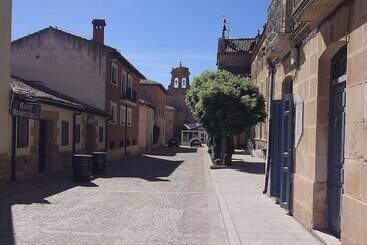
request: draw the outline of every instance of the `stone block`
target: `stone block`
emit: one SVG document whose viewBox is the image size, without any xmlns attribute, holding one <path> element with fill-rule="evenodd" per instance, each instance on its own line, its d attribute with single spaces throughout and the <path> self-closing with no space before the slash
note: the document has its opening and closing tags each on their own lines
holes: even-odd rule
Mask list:
<svg viewBox="0 0 367 245">
<path fill-rule="evenodd" d="M 361 165 L 361 197 L 363 202 L 367 203 L 367 171 L 367 162 L 362 162 Z"/>
<path fill-rule="evenodd" d="M 342 236 L 351 242 L 357 244 L 367 244 L 367 232 L 366 234 L 367 226 L 367 204 L 360 201 L 352 198 L 346 195 L 343 196 L 342 215 Z"/>
<path fill-rule="evenodd" d="M 365 82 L 367 79 L 367 70 L 365 67 L 365 60 L 367 56 L 367 49 L 364 51 L 352 56 L 353 57 L 348 58 L 348 69 L 347 73 L 348 75 L 347 82 L 347 86 L 350 86 L 355 85 L 359 83 Z"/>
<path fill-rule="evenodd" d="M 344 179 L 344 188 L 345 194 L 352 197 L 356 199 L 360 199 L 361 197 L 361 166 L 360 162 L 348 159 L 346 159 L 344 166 L 344 172 L 345 170 Z"/>
<path fill-rule="evenodd" d="M 366 100 L 364 97 L 364 86 L 360 85 L 352 87 L 348 88 L 347 87 L 346 94 L 346 123 L 352 123 L 363 122 L 364 118 L 364 107 L 365 107 L 364 103 Z"/>
<path fill-rule="evenodd" d="M 315 175 L 315 182 L 320 182 L 322 183 L 327 182 L 328 170 L 328 156 L 325 154 L 318 154 L 316 155 L 315 166 L 315 170 L 316 168 Z"/>
</svg>

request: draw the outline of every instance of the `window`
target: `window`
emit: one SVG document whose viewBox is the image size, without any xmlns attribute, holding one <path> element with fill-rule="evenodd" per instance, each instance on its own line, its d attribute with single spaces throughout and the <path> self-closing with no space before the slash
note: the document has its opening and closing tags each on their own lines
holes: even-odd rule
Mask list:
<svg viewBox="0 0 367 245">
<path fill-rule="evenodd" d="M 111 103 L 110 108 L 111 120 L 111 124 L 116 124 L 117 122 L 117 104 L 112 102 Z"/>
<path fill-rule="evenodd" d="M 69 144 L 69 122 L 67 121 L 62 121 L 61 134 L 61 142 L 62 146 L 65 146 Z"/>
<path fill-rule="evenodd" d="M 132 76 L 128 75 L 128 82 L 127 87 L 128 87 L 127 91 L 131 97 L 129 98 L 132 98 L 133 84 L 133 80 Z"/>
<path fill-rule="evenodd" d="M 127 126 L 130 126 L 128 127 L 132 126 L 132 110 L 133 109 L 129 108 L 127 110 Z"/>
<path fill-rule="evenodd" d="M 121 74 L 121 97 L 123 98 L 125 96 L 127 87 L 126 88 L 127 84 L 127 73 L 124 71 L 122 71 Z"/>
<path fill-rule="evenodd" d="M 29 144 L 29 119 L 20 117 L 18 117 L 17 120 L 17 126 L 16 130 L 17 148 L 23 148 L 28 146 Z"/>
<path fill-rule="evenodd" d="M 187 84 L 187 80 L 188 79 L 184 78 L 182 80 L 182 88 L 186 88 Z"/>
<path fill-rule="evenodd" d="M 174 88 L 179 88 L 179 80 L 180 79 L 176 78 L 174 80 Z"/>
<path fill-rule="evenodd" d="M 103 127 L 99 127 L 99 143 L 103 143 L 104 141 L 104 128 Z"/>
<path fill-rule="evenodd" d="M 111 82 L 113 85 L 117 85 L 118 77 L 118 66 L 114 63 L 112 63 L 111 68 Z"/>
<path fill-rule="evenodd" d="M 80 124 L 76 124 L 75 127 L 74 131 L 75 143 L 78 144 L 80 143 L 81 135 L 80 136 L 81 131 L 81 127 Z"/>
<path fill-rule="evenodd" d="M 126 111 L 125 106 L 121 106 L 120 109 L 120 124 L 123 126 L 125 126 L 126 118 Z"/>
</svg>

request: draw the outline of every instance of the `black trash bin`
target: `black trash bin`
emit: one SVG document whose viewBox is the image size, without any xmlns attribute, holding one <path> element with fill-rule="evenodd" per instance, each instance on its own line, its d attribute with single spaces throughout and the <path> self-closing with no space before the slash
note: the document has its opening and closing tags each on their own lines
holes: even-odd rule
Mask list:
<svg viewBox="0 0 367 245">
<path fill-rule="evenodd" d="M 76 154 L 74 155 L 73 156 L 73 171 L 74 181 L 79 182 L 87 182 L 91 181 L 92 169 L 92 162 L 93 156 L 91 155 Z"/>
<path fill-rule="evenodd" d="M 92 170 L 92 175 L 104 175 L 106 171 L 106 152 L 93 152 Z"/>
</svg>

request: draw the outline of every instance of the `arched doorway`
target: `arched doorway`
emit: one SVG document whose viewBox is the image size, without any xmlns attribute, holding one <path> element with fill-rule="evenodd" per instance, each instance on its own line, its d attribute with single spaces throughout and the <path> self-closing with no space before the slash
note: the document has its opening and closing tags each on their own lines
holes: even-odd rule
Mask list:
<svg viewBox="0 0 367 245">
<path fill-rule="evenodd" d="M 346 84 L 347 60 L 347 46 L 343 46 L 334 56 L 331 61 L 330 76 L 329 117 L 329 133 L 328 156 L 328 181 L 327 189 L 328 203 L 327 216 L 328 226 L 331 232 L 340 237 L 341 204 L 343 187 L 344 148 L 345 128 L 345 114 L 346 98 L 345 94 Z"/>
</svg>

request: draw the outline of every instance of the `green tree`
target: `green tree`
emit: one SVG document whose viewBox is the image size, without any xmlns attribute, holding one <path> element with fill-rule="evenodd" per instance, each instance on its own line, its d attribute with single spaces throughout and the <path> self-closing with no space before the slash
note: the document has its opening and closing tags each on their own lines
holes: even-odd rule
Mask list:
<svg viewBox="0 0 367 245">
<path fill-rule="evenodd" d="M 215 138 L 221 137 L 220 155 L 221 161 L 224 161 L 225 155 L 228 151 L 228 138 L 241 133 L 260 122 L 264 121 L 266 116 L 264 99 L 255 83 L 247 78 L 242 78 L 225 71 L 219 71 L 215 72 L 207 71 L 194 79 L 190 89 L 186 95 L 186 102 L 195 116 L 203 125 L 210 137 Z"/>
</svg>

